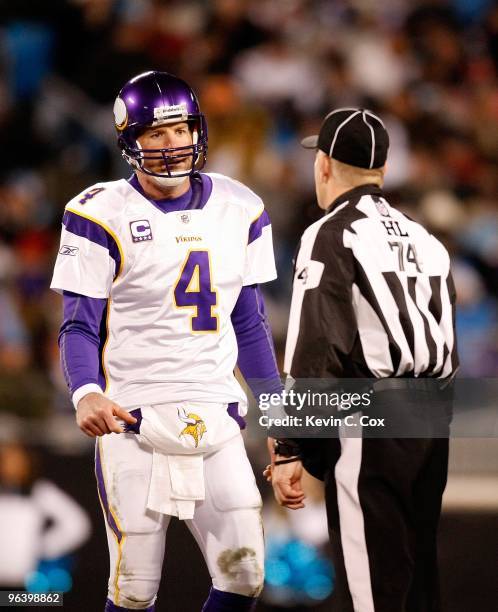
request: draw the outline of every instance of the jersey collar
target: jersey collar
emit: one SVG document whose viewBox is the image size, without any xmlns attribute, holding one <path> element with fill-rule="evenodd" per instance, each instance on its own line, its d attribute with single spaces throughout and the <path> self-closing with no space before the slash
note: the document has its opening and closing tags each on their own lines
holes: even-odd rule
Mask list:
<svg viewBox="0 0 498 612">
<path fill-rule="evenodd" d="M 212 180 L 208 175 L 198 173 L 194 179 L 190 178 L 190 186 L 188 191 L 177 198 L 163 199 L 155 200 L 146 195 L 135 173 L 128 179 L 128 183 L 146 199 L 163 213 L 176 212 L 184 210 L 201 209 L 205 206 L 212 192 Z"/>
<path fill-rule="evenodd" d="M 382 188 L 375 184 L 364 184 L 347 191 L 336 198 L 330 205 L 324 214 L 328 214 L 334 210 L 337 206 L 350 200 L 357 200 L 364 195 L 376 195 L 382 198 L 383 194 Z"/>
</svg>

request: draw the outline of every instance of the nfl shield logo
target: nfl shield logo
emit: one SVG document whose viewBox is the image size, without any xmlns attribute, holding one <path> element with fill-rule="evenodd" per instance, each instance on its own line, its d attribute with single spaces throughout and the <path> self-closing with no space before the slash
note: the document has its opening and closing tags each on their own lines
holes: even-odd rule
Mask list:
<svg viewBox="0 0 498 612">
<path fill-rule="evenodd" d="M 188 224 L 190 221 L 191 220 L 191 216 L 190 212 L 184 212 L 179 214 L 179 218 L 184 224 Z"/>
<path fill-rule="evenodd" d="M 379 201 L 374 203 L 379 213 L 383 216 L 390 216 L 389 213 L 388 209 L 382 200 Z"/>
</svg>

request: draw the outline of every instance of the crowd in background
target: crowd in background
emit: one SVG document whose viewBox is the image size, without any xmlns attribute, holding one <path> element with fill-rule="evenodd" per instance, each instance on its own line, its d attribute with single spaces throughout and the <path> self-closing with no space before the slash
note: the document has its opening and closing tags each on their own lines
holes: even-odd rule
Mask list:
<svg viewBox="0 0 498 612">
<path fill-rule="evenodd" d="M 204 1 L 118 0 L 0 0 L 0 377 L 0 408 L 27 416 L 66 410 L 70 406 L 58 362 L 57 335 L 61 317 L 60 298 L 48 289 L 57 248 L 63 207 L 71 197 L 95 182 L 129 176 L 130 170 L 120 157 L 113 126 L 112 105 L 119 88 L 131 77 L 148 69 L 166 70 L 185 79 L 197 90 L 209 127 L 208 170 L 223 173 L 245 182 L 263 198 L 272 219 L 279 279 L 266 288 L 268 308 L 280 355 L 283 347 L 290 299 L 293 254 L 302 230 L 321 215 L 315 203 L 313 183 L 313 153 L 299 147 L 299 139 L 318 130 L 322 117 L 334 107 L 364 106 L 381 115 L 392 137 L 385 188 L 392 202 L 412 217 L 423 221 L 450 248 L 459 299 L 457 324 L 463 376 L 498 376 L 498 7 L 490 0 L 435 0 L 428 2 L 409 0 L 220 0 Z"/>
<path fill-rule="evenodd" d="M 84 470 L 92 444 L 76 427 L 60 366 L 57 339 L 61 316 L 61 298 L 48 289 L 56 255 L 63 209 L 68 200 L 94 183 L 131 175 L 117 148 L 111 108 L 119 88 L 134 75 L 150 69 L 165 70 L 185 79 L 198 93 L 209 127 L 208 171 L 221 172 L 245 182 L 263 198 L 272 220 L 279 279 L 264 288 L 281 366 L 291 292 L 293 256 L 302 231 L 322 214 L 316 205 L 313 181 L 313 153 L 298 146 L 302 137 L 317 132 L 324 115 L 334 108 L 359 105 L 380 114 L 392 136 L 385 190 L 390 200 L 408 215 L 426 224 L 450 249 L 458 295 L 457 326 L 462 377 L 498 376 L 498 7 L 490 0 L 85 0 L 0 0 L 0 410 L 2 417 L 0 444 L 11 437 L 58 447 L 47 472 L 89 511 L 97 513 L 90 470 Z M 265 610 L 324 601 L 333 587 L 334 575 L 324 548 L 327 534 L 321 491 L 309 481 L 307 508 L 294 515 L 264 501 L 267 532 Z M 95 589 L 87 587 L 86 576 L 106 562 L 99 550 L 99 516 L 90 516 L 97 534 L 82 554 L 76 582 L 79 601 Z M 8 482 L 0 477 L 0 502 L 40 505 L 32 494 L 20 498 L 21 488 Z M 256 474 L 260 475 L 266 455 L 253 427 L 248 427 L 247 445 Z M 37 576 L 58 572 L 70 581 L 70 569 L 42 559 Z M 471 445 L 468 454 L 459 453 L 460 462 L 476 470 L 477 445 Z M 478 465 L 492 468 L 497 454 L 494 446 Z M 492 532 L 479 539 L 479 559 Z M 10 556 L 0 563 L 0 575 L 13 562 Z M 460 525 L 451 543 L 462 541 Z M 454 602 L 466 600 L 456 587 Z M 82 605 L 73 609 L 94 609 L 95 602 Z M 15 422 L 13 436 L 6 423 Z"/>
</svg>

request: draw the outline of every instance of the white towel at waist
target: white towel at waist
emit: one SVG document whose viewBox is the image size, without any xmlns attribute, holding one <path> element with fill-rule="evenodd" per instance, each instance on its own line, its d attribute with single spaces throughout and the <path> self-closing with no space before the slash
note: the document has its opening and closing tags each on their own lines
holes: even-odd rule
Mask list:
<svg viewBox="0 0 498 612">
<path fill-rule="evenodd" d="M 180 520 L 193 519 L 196 501 L 205 499 L 203 454 L 189 455 L 167 455 L 157 450 L 153 450 L 152 470 L 147 505 L 148 509 L 172 516 L 177 516 Z"/>
<path fill-rule="evenodd" d="M 196 501 L 204 500 L 205 494 L 203 458 L 206 453 L 212 452 L 240 434 L 239 426 L 227 412 L 227 404 L 194 404 L 186 402 L 169 403 L 141 407 L 142 418 L 140 432 L 137 436 L 139 442 L 153 449 L 152 469 L 147 506 L 151 510 L 184 519 L 193 518 Z"/>
</svg>

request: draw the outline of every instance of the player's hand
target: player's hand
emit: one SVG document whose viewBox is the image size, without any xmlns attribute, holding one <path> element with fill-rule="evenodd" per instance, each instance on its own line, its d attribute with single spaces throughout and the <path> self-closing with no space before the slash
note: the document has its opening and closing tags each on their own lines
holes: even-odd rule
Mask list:
<svg viewBox="0 0 498 612">
<path fill-rule="evenodd" d="M 90 437 L 101 436 L 112 432 L 117 433 L 125 432 L 118 422 L 117 418 L 121 419 L 127 423 L 132 424 L 136 423 L 136 419 L 124 409 L 101 394 L 97 393 L 87 393 L 78 403 L 76 415 L 77 424 L 84 433 Z"/>
<path fill-rule="evenodd" d="M 296 509 L 303 508 L 305 496 L 301 484 L 301 480 L 303 472 L 302 462 L 298 460 L 293 462 L 285 464 L 268 466 L 264 473 L 267 478 L 272 484 L 276 501 L 281 505 L 291 509 Z"/>
</svg>

